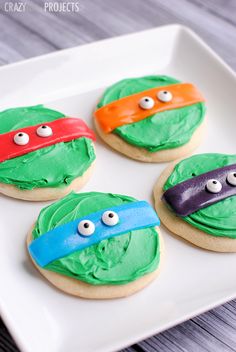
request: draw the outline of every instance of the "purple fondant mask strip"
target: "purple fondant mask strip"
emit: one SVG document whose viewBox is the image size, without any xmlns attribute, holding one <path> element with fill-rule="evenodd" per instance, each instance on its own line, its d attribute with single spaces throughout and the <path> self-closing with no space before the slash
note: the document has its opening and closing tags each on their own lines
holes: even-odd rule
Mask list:
<svg viewBox="0 0 236 352">
<path fill-rule="evenodd" d="M 172 187 L 165 191 L 162 198 L 172 209 L 176 214 L 176 215 L 184 217 L 189 215 L 199 210 L 229 197 L 236 195 L 236 182 L 230 182 L 231 178 L 234 177 L 236 181 L 236 164 L 231 165 L 216 169 L 212 171 L 205 173 L 182 182 Z M 209 187 L 209 181 L 212 181 L 212 189 L 210 192 L 211 187 Z M 214 186 L 219 186 L 218 189 Z"/>
</svg>

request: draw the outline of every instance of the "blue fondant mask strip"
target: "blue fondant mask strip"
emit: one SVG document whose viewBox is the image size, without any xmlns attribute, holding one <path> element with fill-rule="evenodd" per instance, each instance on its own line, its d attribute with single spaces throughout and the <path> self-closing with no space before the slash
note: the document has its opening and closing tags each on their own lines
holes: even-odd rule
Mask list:
<svg viewBox="0 0 236 352">
<path fill-rule="evenodd" d="M 64 257 L 76 251 L 81 250 L 98 243 L 103 240 L 124 234 L 130 231 L 136 230 L 148 227 L 152 227 L 160 225 L 160 221 L 157 215 L 151 206 L 146 201 L 138 201 L 101 210 L 60 226 L 59 226 L 44 234 L 35 240 L 33 240 L 29 246 L 29 251 L 32 257 L 39 266 L 43 267 L 53 261 Z M 90 236 L 83 236 L 78 231 L 78 224 L 83 220 L 91 220 L 95 226 L 95 232 Z M 112 226 L 105 225 L 102 221 L 102 216 L 104 212 L 109 210 L 117 213 L 119 217 L 119 221 L 116 225 Z"/>
</svg>

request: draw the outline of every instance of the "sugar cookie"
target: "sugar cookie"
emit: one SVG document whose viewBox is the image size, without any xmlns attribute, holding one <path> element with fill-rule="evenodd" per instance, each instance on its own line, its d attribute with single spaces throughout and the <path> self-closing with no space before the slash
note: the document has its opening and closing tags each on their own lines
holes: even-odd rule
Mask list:
<svg viewBox="0 0 236 352">
<path fill-rule="evenodd" d="M 95 158 L 94 142 L 95 138 L 93 131 L 89 129 L 83 120 L 75 118 L 65 117 L 62 113 L 40 106 L 16 108 L 7 110 L 0 112 L 0 193 L 16 198 L 34 201 L 56 199 L 66 195 L 73 190 L 79 190 L 86 182 L 92 170 Z"/>
<path fill-rule="evenodd" d="M 35 265 L 45 278 L 58 288 L 65 292 L 79 297 L 100 299 L 121 297 L 129 295 L 141 289 L 153 280 L 158 275 L 163 249 L 160 237 L 159 219 L 151 206 L 146 201 L 138 201 L 131 197 L 115 194 L 94 192 L 77 194 L 72 192 L 64 198 L 45 208 L 41 211 L 34 228 L 30 230 L 27 239 L 27 244 L 30 255 Z"/>
<path fill-rule="evenodd" d="M 161 162 L 173 160 L 191 153 L 200 143 L 204 129 L 205 122 L 204 118 L 206 109 L 204 99 L 201 94 L 195 86 L 189 83 L 183 83 L 171 77 L 163 76 L 146 76 L 146 77 L 127 79 L 118 82 L 106 89 L 94 113 L 95 125 L 99 135 L 109 146 L 131 158 L 147 162 Z"/>
<path fill-rule="evenodd" d="M 154 189 L 155 205 L 162 222 L 170 231 L 200 247 L 214 251 L 225 252 L 236 252 L 236 155 L 214 154 L 203 154 L 195 155 L 183 160 L 172 163 L 164 171 L 158 180 Z"/>
</svg>

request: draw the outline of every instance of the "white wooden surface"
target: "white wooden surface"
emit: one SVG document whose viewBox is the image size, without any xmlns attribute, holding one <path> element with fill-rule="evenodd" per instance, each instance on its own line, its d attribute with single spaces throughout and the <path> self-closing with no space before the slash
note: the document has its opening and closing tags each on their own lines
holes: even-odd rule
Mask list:
<svg viewBox="0 0 236 352">
<path fill-rule="evenodd" d="M 27 58 L 78 45 L 106 38 L 172 23 L 179 23 L 187 25 L 197 32 L 232 68 L 236 69 L 236 0 L 115 0 L 79 0 L 80 13 L 73 12 L 61 13 L 49 13 L 44 11 L 44 0 L 27 0 L 26 12 L 22 13 L 16 12 L 6 12 L 4 8 L 7 0 L 0 0 L 0 64 L 6 64 Z M 198 352 L 208 351 L 225 352 L 236 351 L 236 300 L 235 300 L 193 319 L 124 350 L 125 352 L 142 351 L 181 352 L 179 351 Z M 18 351 L 4 324 L 0 321 L 0 351 L 7 352 Z"/>
</svg>

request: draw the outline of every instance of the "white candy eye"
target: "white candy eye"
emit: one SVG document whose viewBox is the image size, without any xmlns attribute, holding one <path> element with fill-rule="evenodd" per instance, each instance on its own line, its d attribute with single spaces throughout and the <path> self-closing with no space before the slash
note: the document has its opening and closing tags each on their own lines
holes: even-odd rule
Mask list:
<svg viewBox="0 0 236 352">
<path fill-rule="evenodd" d="M 41 125 L 43 126 L 38 127 L 36 132 L 38 136 L 43 137 L 48 137 L 52 135 L 52 131 L 51 127 L 50 127 L 46 125 Z"/>
<path fill-rule="evenodd" d="M 112 226 L 116 225 L 119 221 L 119 218 L 118 214 L 113 211 L 109 210 L 107 211 L 105 211 L 102 216 L 102 220 L 104 224 L 108 226 Z"/>
<path fill-rule="evenodd" d="M 95 226 L 93 222 L 89 220 L 83 220 L 79 222 L 78 227 L 78 231 L 81 235 L 86 236 L 91 236 L 95 231 Z"/>
<path fill-rule="evenodd" d="M 236 186 L 236 172 L 232 172 L 228 174 L 227 177 L 227 181 L 230 185 L 235 186 Z"/>
<path fill-rule="evenodd" d="M 20 145 L 24 145 L 28 144 L 29 140 L 29 135 L 23 132 L 18 132 L 20 133 L 15 134 L 14 139 L 15 144 Z"/>
<path fill-rule="evenodd" d="M 141 98 L 139 102 L 139 106 L 143 109 L 152 109 L 154 105 L 154 100 L 150 97 L 146 96 L 146 97 Z"/>
<path fill-rule="evenodd" d="M 164 90 L 160 91 L 157 94 L 157 98 L 162 102 L 167 102 L 171 101 L 173 97 L 171 92 Z"/>
<path fill-rule="evenodd" d="M 207 181 L 206 187 L 209 192 L 214 193 L 218 193 L 220 192 L 222 188 L 222 184 L 217 180 L 213 179 L 211 179 Z"/>
</svg>

